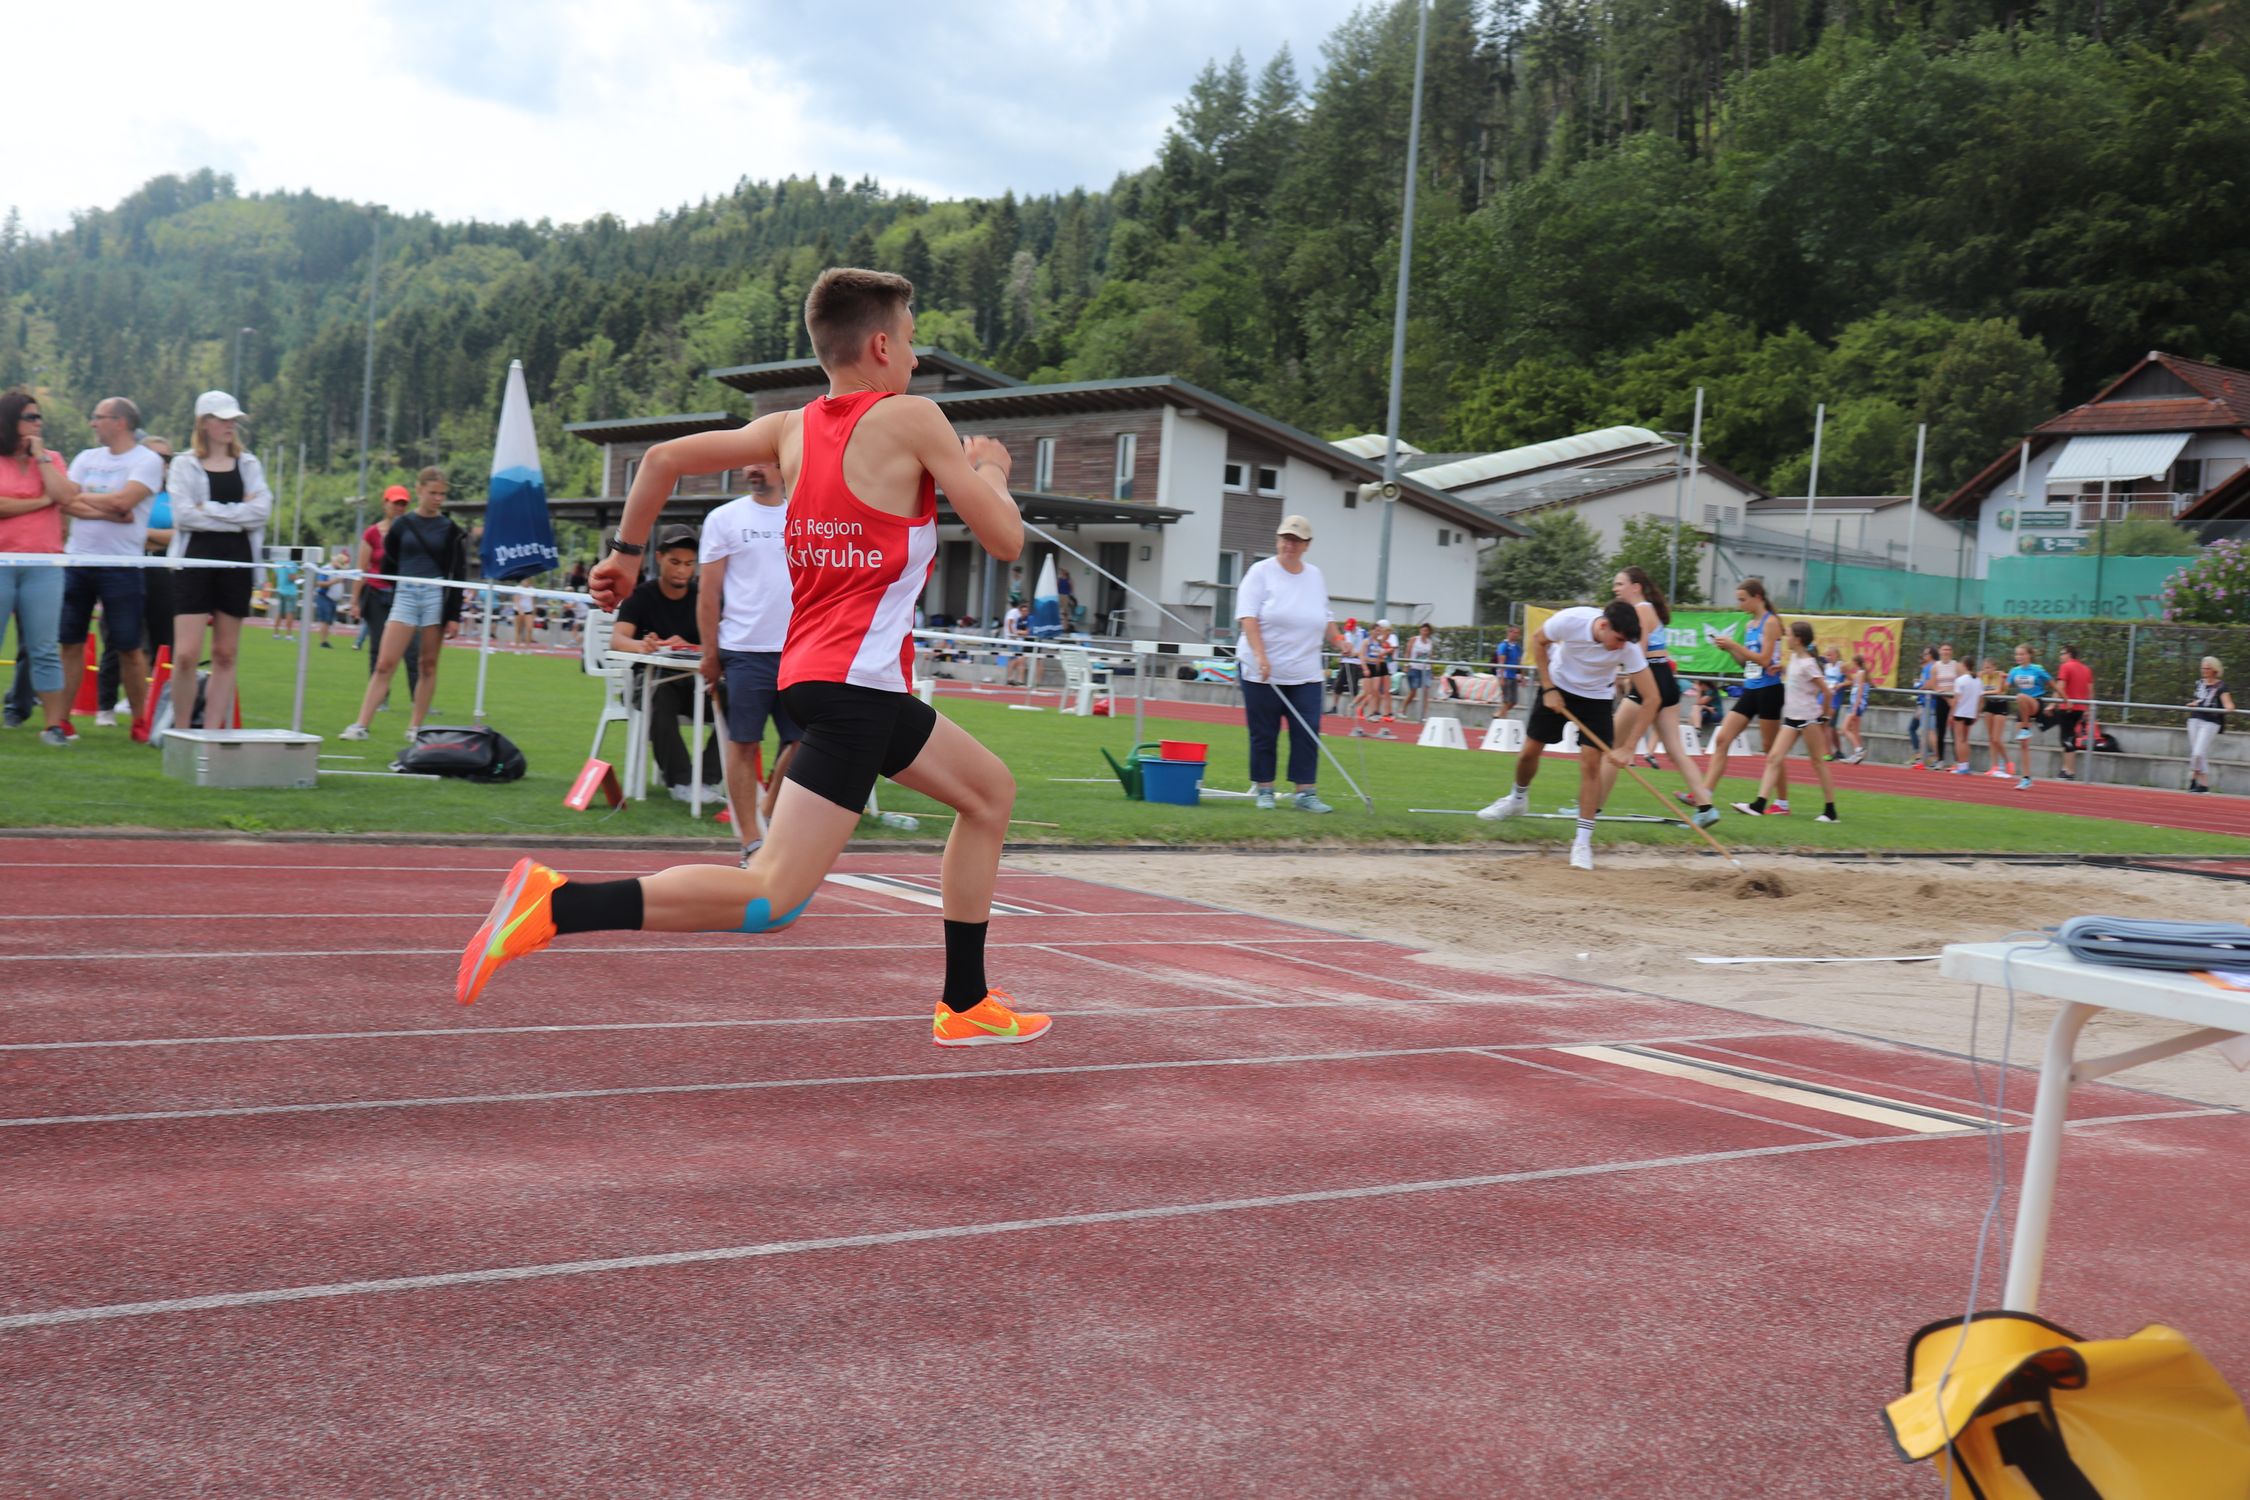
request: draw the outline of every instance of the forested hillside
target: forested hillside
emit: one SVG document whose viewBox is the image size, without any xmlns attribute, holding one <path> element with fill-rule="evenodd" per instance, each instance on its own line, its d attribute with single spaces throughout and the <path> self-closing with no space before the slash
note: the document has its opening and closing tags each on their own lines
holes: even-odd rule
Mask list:
<svg viewBox="0 0 2250 1500">
<path fill-rule="evenodd" d="M 1619 420 L 1684 429 L 1695 385 L 1709 387 L 1707 442 L 1717 459 L 1783 489 L 1802 483 L 1815 401 L 1830 409 L 1822 489 L 1869 492 L 1904 484 L 1916 421 L 1931 422 L 1932 489 L 1949 489 L 2024 426 L 2154 348 L 2250 364 L 2250 1 L 2072 0 L 2053 6 L 1851 0 L 1437 0 L 1432 25 L 1404 435 L 1425 447 L 1492 448 Z M 1338 28 L 1307 77 L 1293 59 L 1213 62 L 1191 86 L 1156 161 L 1095 192 L 932 203 L 861 180 L 750 182 L 646 224 L 476 224 L 382 214 L 374 460 L 382 476 L 438 457 L 469 479 L 482 469 L 507 360 L 524 359 L 557 494 L 589 492 L 594 450 L 561 440 L 560 422 L 722 405 L 706 367 L 806 353 L 797 311 L 810 277 L 839 260 L 903 271 L 922 288 L 923 337 L 1036 380 L 1173 372 L 1317 430 L 1338 435 L 1381 425 L 1413 44 L 1412 8 L 1380 5 Z M 156 431 L 180 432 L 195 391 L 230 382 L 238 329 L 255 443 L 311 453 L 316 514 L 352 488 L 373 210 L 308 194 L 248 195 L 209 173 L 161 180 L 47 238 L 0 228 L 0 385 L 38 382 L 58 412 L 57 442 L 84 441 L 83 411 L 112 391 L 141 399 Z"/>
</svg>

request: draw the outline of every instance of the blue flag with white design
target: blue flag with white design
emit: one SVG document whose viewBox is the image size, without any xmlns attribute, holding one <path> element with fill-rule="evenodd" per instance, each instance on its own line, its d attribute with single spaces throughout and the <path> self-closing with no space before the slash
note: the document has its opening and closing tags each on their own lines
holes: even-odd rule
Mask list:
<svg viewBox="0 0 2250 1500">
<path fill-rule="evenodd" d="M 484 576 L 495 580 L 515 579 L 555 569 L 559 562 L 522 364 L 511 361 L 496 440 L 481 553 Z"/>
</svg>

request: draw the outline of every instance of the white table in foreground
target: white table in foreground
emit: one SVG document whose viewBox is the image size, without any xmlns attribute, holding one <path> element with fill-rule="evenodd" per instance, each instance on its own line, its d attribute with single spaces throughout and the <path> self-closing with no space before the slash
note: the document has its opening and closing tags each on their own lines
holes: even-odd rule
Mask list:
<svg viewBox="0 0 2250 1500">
<path fill-rule="evenodd" d="M 1950 978 L 2032 994 L 2064 1002 L 2049 1031 L 2042 1062 L 2003 1301 L 2007 1310 L 2036 1313 L 2053 1202 L 2068 1095 L 2072 1083 L 2087 1081 L 2250 1033 L 2250 994 L 2225 991 L 2187 973 L 2082 963 L 2058 946 L 2034 948 L 2018 943 L 1951 944 L 1941 951 L 1941 972 Z M 2077 1060 L 2076 1043 L 2090 1017 L 2105 1009 L 2178 1022 L 2192 1029 L 2179 1036 L 2101 1058 Z"/>
<path fill-rule="evenodd" d="M 696 654 L 663 651 L 636 652 L 611 649 L 603 654 L 604 666 L 627 671 L 628 745 L 623 785 L 627 798 L 645 801 L 648 789 L 648 770 L 651 754 L 646 730 L 654 690 L 660 683 L 684 677 L 692 683 L 693 723 L 689 745 L 691 801 L 691 815 L 700 819 L 703 798 L 699 756 L 707 689 L 700 676 L 700 657 Z"/>
</svg>

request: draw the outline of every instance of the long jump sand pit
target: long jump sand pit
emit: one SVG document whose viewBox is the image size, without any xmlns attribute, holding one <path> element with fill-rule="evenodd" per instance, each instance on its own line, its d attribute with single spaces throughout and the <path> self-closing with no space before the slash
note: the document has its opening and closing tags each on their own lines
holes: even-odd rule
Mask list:
<svg viewBox="0 0 2250 1500">
<path fill-rule="evenodd" d="M 1965 860 L 1866 861 L 1766 855 L 1746 856 L 1741 871 L 1695 853 L 1600 853 L 1592 875 L 1569 870 L 1559 849 L 1432 854 L 1321 852 L 1279 855 L 1214 853 L 1011 855 L 1011 864 L 1145 889 L 1414 946 L 1433 964 L 1496 972 L 1520 970 L 1581 979 L 1955 1053 L 1970 1051 L 1971 989 L 1939 975 L 1935 962 L 1715 966 L 1695 963 L 1696 956 L 1867 957 L 1936 953 L 1946 943 L 1998 940 L 2088 913 L 2242 922 L 2250 912 L 2250 886 L 2182 874 L 2077 865 Z M 2250 1078 L 2207 1049 L 2117 1075 L 2112 1081 L 2208 1103 L 2250 1109 Z M 2166 1023 L 2106 1014 L 2094 1022 L 2081 1053 L 2117 1050 L 2177 1032 Z M 2033 1069 L 2055 1004 L 2019 995 L 2013 1057 Z M 1987 993 L 1980 1055 L 1997 1056 L 2005 996 Z"/>
</svg>

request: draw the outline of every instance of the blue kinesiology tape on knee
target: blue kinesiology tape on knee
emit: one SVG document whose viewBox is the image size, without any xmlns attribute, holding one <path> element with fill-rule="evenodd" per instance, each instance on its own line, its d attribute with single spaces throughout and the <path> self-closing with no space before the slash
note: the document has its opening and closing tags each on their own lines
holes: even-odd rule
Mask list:
<svg viewBox="0 0 2250 1500">
<path fill-rule="evenodd" d="M 767 898 L 760 896 L 747 903 L 742 924 L 736 931 L 746 934 L 756 934 L 782 929 L 793 923 L 809 903 L 809 895 L 793 908 L 775 917 Z"/>
</svg>

